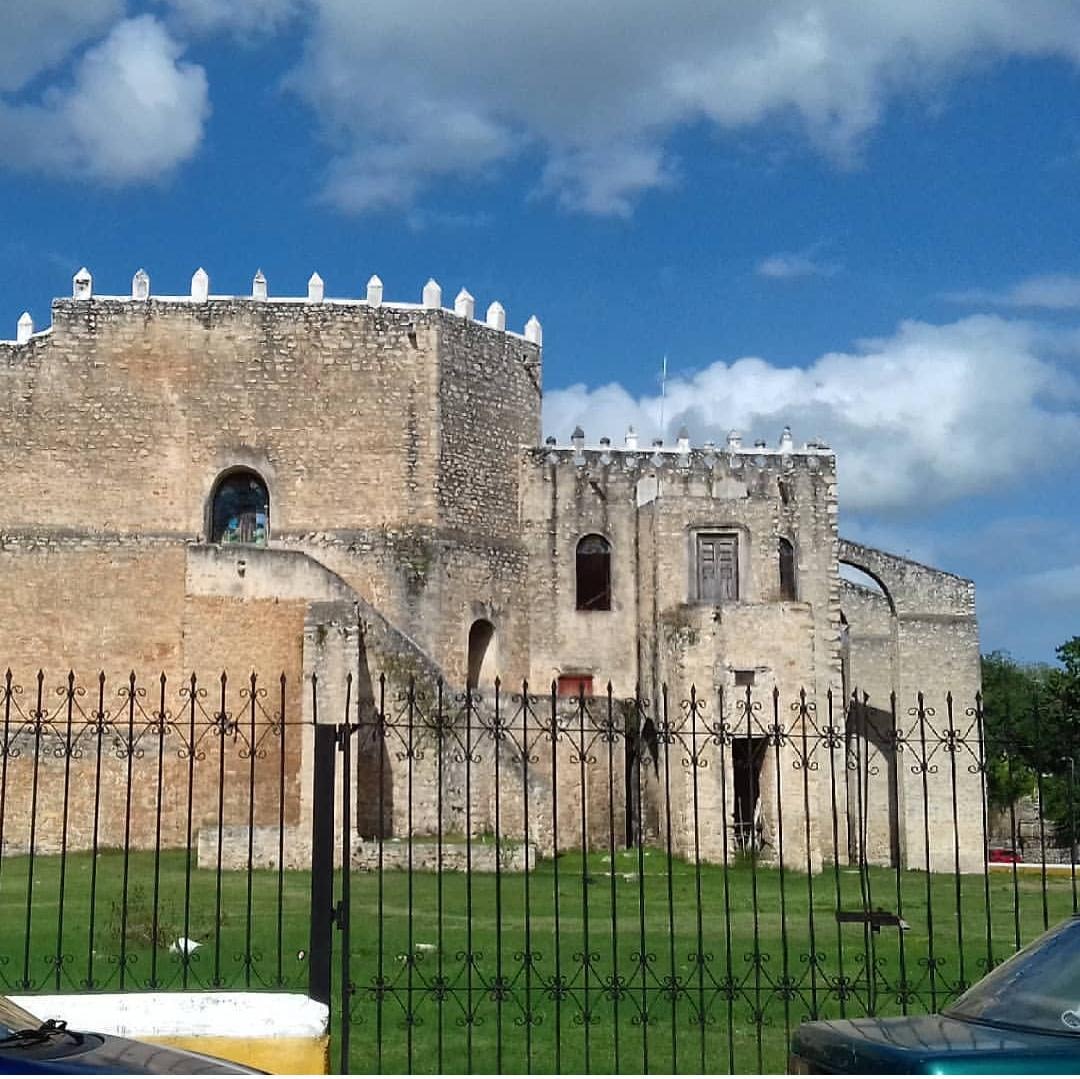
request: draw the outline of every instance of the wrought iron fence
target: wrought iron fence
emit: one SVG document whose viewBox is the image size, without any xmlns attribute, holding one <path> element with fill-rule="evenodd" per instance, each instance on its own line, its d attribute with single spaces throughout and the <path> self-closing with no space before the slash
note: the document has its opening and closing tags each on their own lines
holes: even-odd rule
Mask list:
<svg viewBox="0 0 1080 1079">
<path fill-rule="evenodd" d="M 1072 770 L 1065 803 L 1044 810 L 1041 772 L 1026 796 L 997 807 L 987 776 L 1014 769 L 1021 726 L 950 696 L 881 701 L 746 687 L 735 693 L 577 696 L 497 685 L 452 695 L 443 686 L 349 677 L 339 686 L 311 679 L 199 678 L 15 677 L 0 679 L 0 984 L 9 992 L 275 987 L 309 991 L 331 1004 L 337 1066 L 343 1071 L 783 1071 L 789 1035 L 802 1020 L 931 1011 L 945 1006 L 982 973 L 1077 906 Z"/>
<path fill-rule="evenodd" d="M 301 723 L 287 715 L 285 678 L 264 689 L 254 675 L 233 685 L 224 674 L 206 686 L 193 675 L 171 686 L 165 675 L 143 684 L 132 675 L 113 686 L 102 673 L 84 685 L 71 673 L 57 686 L 40 670 L 24 687 L 9 670 L 0 684 L 0 884 L 5 946 L 0 957 L 0 982 L 7 991 L 120 990 L 232 986 L 248 988 L 300 984 L 295 967 L 297 930 L 288 931 L 287 915 L 299 906 L 288 890 L 283 858 L 272 873 L 261 872 L 250 840 L 267 821 L 282 838 L 297 817 L 297 773 Z M 230 854 L 224 841 L 237 826 L 248 836 L 244 849 Z"/>
</svg>

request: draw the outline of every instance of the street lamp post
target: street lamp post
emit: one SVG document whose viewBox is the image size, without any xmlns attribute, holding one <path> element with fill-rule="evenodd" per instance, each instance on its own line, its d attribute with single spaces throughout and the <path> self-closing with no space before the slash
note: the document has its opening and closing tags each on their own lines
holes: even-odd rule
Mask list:
<svg viewBox="0 0 1080 1079">
<path fill-rule="evenodd" d="M 1078 908 L 1077 897 L 1077 846 L 1075 800 L 1076 761 L 1074 756 L 1061 756 L 1061 761 L 1069 765 L 1069 812 L 1070 834 L 1070 853 L 1073 911 L 1076 912 Z"/>
</svg>

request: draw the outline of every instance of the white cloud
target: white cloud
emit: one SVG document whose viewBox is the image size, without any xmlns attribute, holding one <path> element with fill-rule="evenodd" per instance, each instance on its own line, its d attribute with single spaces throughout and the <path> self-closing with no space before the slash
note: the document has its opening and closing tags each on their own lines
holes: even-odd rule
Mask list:
<svg viewBox="0 0 1080 1079">
<path fill-rule="evenodd" d="M 359 4 L 352 0 L 308 0 L 313 16 L 303 61 L 289 83 L 313 106 L 337 155 L 328 194 L 352 210 L 409 203 L 446 177 L 472 177 L 526 154 L 537 156 L 541 190 L 590 213 L 626 214 L 641 193 L 671 184 L 677 171 L 668 147 L 674 131 L 702 121 L 722 133 L 778 119 L 795 120 L 810 144 L 841 162 L 850 162 L 894 96 L 933 94 L 955 76 L 1002 57 L 1044 55 L 1080 61 L 1080 7 L 1051 0 L 950 0 L 905 0 L 901 4 L 858 0 L 762 0 L 741 4 L 702 4 L 696 0 L 622 0 L 617 4 L 585 0 L 550 0 L 542 5 L 490 0 L 400 0 L 392 4 Z M 173 0 L 188 8 L 221 10 L 209 0 Z"/>
<path fill-rule="evenodd" d="M 5 0 L 0 18 L 0 93 L 10 93 L 18 90 L 40 73 L 63 61 L 75 48 L 105 32 L 123 13 L 125 0 Z"/>
<path fill-rule="evenodd" d="M 77 61 L 70 84 L 49 86 L 34 103 L 0 103 L 0 137 L 6 146 L 5 163 L 14 168 L 70 173 L 73 178 L 122 183 L 161 176 L 192 156 L 200 143 L 209 109 L 207 81 L 202 67 L 181 60 L 182 46 L 151 16 L 142 16 L 117 22 L 104 40 L 88 49 Z"/>
<path fill-rule="evenodd" d="M 158 5 L 168 8 L 176 24 L 184 30 L 199 34 L 230 32 L 242 37 L 262 36 L 276 32 L 298 15 L 304 6 L 304 0 L 155 0 Z"/>
<path fill-rule="evenodd" d="M 540 192 L 555 194 L 561 204 L 568 209 L 603 215 L 627 217 L 632 213 L 634 198 L 651 189 L 669 187 L 675 182 L 675 167 L 658 146 L 617 142 L 611 145 L 596 145 L 575 149 L 553 150 L 543 171 Z"/>
<path fill-rule="evenodd" d="M 989 305 L 1016 308 L 1059 310 L 1080 310 L 1080 276 L 1064 274 L 1034 276 L 1024 279 L 1001 291 L 977 289 L 948 293 L 945 298 L 957 303 L 975 306 Z"/>
<path fill-rule="evenodd" d="M 503 131 L 475 114 L 465 111 L 459 114 L 450 113 L 418 115 L 412 138 L 386 138 L 338 157 L 331 165 L 325 192 L 327 199 L 348 212 L 385 207 L 407 207 L 418 196 L 426 163 L 433 157 L 439 160 L 447 172 L 468 176 L 479 174 L 505 156 L 506 143 Z"/>
<path fill-rule="evenodd" d="M 1039 327 L 993 316 L 973 316 L 947 325 L 903 322 L 891 337 L 860 342 L 854 352 L 825 354 L 804 368 L 775 366 L 757 357 L 715 363 L 694 375 L 668 381 L 666 403 L 666 437 L 685 423 L 696 441 L 723 439 L 730 427 L 774 441 L 783 425 L 790 424 L 799 438 L 825 437 L 837 452 L 841 504 L 849 511 L 891 511 L 941 503 L 1020 481 L 1027 470 L 1080 453 L 1080 379 L 1041 355 Z M 656 427 L 660 403 L 655 396 L 635 397 L 617 383 L 591 389 L 579 384 L 545 395 L 545 428 L 564 439 L 579 422 L 593 441 L 606 433 L 616 440 L 630 423 L 646 438 Z"/>
<path fill-rule="evenodd" d="M 760 260 L 755 268 L 755 274 L 766 278 L 784 280 L 818 276 L 832 276 L 837 272 L 838 266 L 815 259 L 813 250 L 800 252 L 780 252 Z"/>
</svg>

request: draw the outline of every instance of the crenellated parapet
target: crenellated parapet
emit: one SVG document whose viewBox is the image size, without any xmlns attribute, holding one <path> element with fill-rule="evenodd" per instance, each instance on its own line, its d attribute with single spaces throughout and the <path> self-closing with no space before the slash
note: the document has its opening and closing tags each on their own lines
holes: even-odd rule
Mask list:
<svg viewBox="0 0 1080 1079">
<path fill-rule="evenodd" d="M 801 475 L 818 477 L 827 482 L 835 482 L 835 452 L 825 443 L 815 439 L 796 447 L 790 428 L 785 427 L 776 446 L 759 439 L 748 447 L 739 432 L 731 431 L 722 446 L 710 439 L 695 447 L 686 428 L 681 429 L 674 446 L 667 446 L 657 437 L 647 449 L 640 446 L 638 436 L 632 427 L 627 431 L 622 448 L 615 448 L 610 437 L 602 437 L 595 443 L 587 443 L 585 434 L 579 426 L 572 434 L 568 444 L 560 444 L 554 436 L 548 436 L 544 446 L 528 450 L 528 464 L 539 469 L 579 473 L 591 478 L 603 474 L 609 482 L 627 481 L 636 485 L 641 479 L 698 481 L 706 483 L 710 494 L 722 483 L 729 492 L 745 484 L 747 494 L 766 487 L 774 493 L 776 481 Z"/>
<path fill-rule="evenodd" d="M 253 277 L 250 295 L 211 294 L 209 274 L 200 266 L 192 276 L 188 295 L 153 295 L 149 274 L 141 267 L 133 276 L 129 293 L 112 295 L 95 294 L 92 274 L 84 266 L 73 276 L 71 300 L 55 300 L 52 306 L 54 319 L 71 307 L 85 304 L 178 305 L 233 305 L 237 304 L 292 305 L 379 309 L 401 312 L 440 312 L 532 344 L 538 348 L 542 346 L 542 326 L 534 314 L 530 317 L 520 333 L 507 328 L 507 317 L 505 307 L 497 300 L 490 303 L 482 320 L 476 318 L 474 297 L 465 289 L 460 290 L 452 307 L 443 307 L 441 286 L 432 278 L 423 287 L 419 302 L 385 300 L 383 281 L 376 274 L 369 277 L 363 297 L 327 297 L 323 278 L 316 272 L 310 276 L 306 295 L 298 297 L 272 296 L 267 278 L 261 269 Z M 22 346 L 49 330 L 36 331 L 30 314 L 26 311 L 17 321 L 15 340 L 0 340 L 0 346 Z"/>
</svg>

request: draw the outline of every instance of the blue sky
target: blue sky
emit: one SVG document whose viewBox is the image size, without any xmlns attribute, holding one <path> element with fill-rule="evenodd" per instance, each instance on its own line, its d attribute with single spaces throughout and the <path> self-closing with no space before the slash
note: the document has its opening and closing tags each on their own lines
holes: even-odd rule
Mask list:
<svg viewBox="0 0 1080 1079">
<path fill-rule="evenodd" d="M 706 7 L 688 0 L 550 0 L 542 6 L 499 0 L 400 0 L 389 6 L 338 0 L 5 0 L 0 16 L 0 328 L 29 309 L 39 327 L 80 264 L 90 266 L 99 292 L 127 292 L 134 269 L 146 267 L 156 293 L 186 293 L 193 269 L 206 266 L 214 292 L 247 293 L 256 267 L 267 273 L 271 294 L 301 295 L 312 269 L 325 278 L 328 296 L 360 296 L 371 273 L 382 276 L 388 299 L 415 300 L 429 275 L 451 296 L 466 285 L 482 310 L 499 298 L 517 329 L 535 312 L 545 325 L 546 428 L 564 440 L 580 421 L 591 441 L 635 425 L 646 440 L 657 432 L 658 369 L 668 355 L 667 438 L 685 421 L 696 443 L 736 429 L 773 440 L 790 423 L 798 441 L 822 437 L 838 450 L 843 533 L 976 579 L 984 647 L 1040 661 L 1080 628 L 1076 461 L 1080 451 L 1080 4 L 1058 0 L 850 0 L 785 0 Z"/>
</svg>

